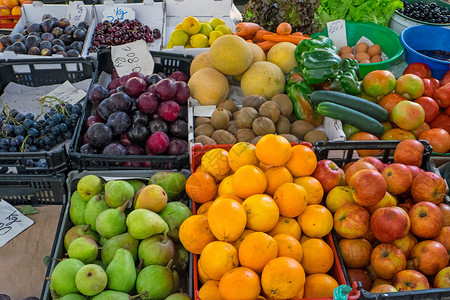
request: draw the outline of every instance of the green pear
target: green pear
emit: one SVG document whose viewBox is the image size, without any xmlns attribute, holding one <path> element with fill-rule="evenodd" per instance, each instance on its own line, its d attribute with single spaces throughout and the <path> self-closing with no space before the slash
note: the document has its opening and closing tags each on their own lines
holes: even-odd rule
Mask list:
<svg viewBox="0 0 450 300">
<path fill-rule="evenodd" d="M 68 256 L 71 258 L 79 259 L 81 261 L 86 264 L 92 263 L 96 258 L 98 254 L 98 247 L 97 243 L 93 240 L 84 236 L 76 239 L 70 243 L 68 250 L 67 248 Z"/>
<path fill-rule="evenodd" d="M 80 269 L 85 265 L 81 260 L 69 258 L 61 261 L 55 267 L 51 275 L 51 284 L 55 292 L 60 296 L 64 296 L 73 293 L 78 293 L 79 291 L 75 283 L 75 278 L 78 271 Z"/>
<path fill-rule="evenodd" d="M 103 211 L 99 214 L 96 220 L 96 229 L 99 234 L 104 237 L 108 239 L 112 237 L 123 233 L 127 231 L 126 223 L 126 216 L 124 211 L 128 203 L 128 201 L 121 206 L 117 208 L 110 208 Z"/>
<path fill-rule="evenodd" d="M 52 299 L 59 299 L 62 297 L 58 295 L 54 288 L 52 283 L 50 281 L 49 289 L 50 291 L 50 295 Z"/>
<path fill-rule="evenodd" d="M 103 191 L 103 184 L 102 179 L 94 175 L 88 175 L 81 178 L 77 185 L 77 190 L 83 200 L 88 201 L 94 196 L 98 194 Z"/>
<path fill-rule="evenodd" d="M 106 266 L 104 265 L 102 261 L 98 260 L 96 260 L 92 263 L 98 265 L 104 269 L 105 270 L 106 270 Z"/>
<path fill-rule="evenodd" d="M 86 296 L 85 296 L 78 294 L 69 294 L 61 298 L 59 299 L 61 300 L 85 300 L 87 299 Z"/>
<path fill-rule="evenodd" d="M 70 201 L 69 215 L 71 220 L 74 225 L 79 225 L 86 224 L 84 216 L 87 203 L 87 201 L 83 200 L 80 195 L 78 191 L 75 191 L 72 195 Z"/>
<path fill-rule="evenodd" d="M 94 296 L 98 294 L 104 290 L 107 284 L 107 277 L 106 273 L 103 268 L 95 264 L 89 264 L 82 267 L 77 273 L 75 278 L 75 282 L 77 287 L 82 294 L 88 296 Z"/>
<path fill-rule="evenodd" d="M 106 273 L 108 277 L 108 288 L 112 290 L 124 292 L 129 292 L 134 288 L 137 275 L 135 265 L 134 259 L 129 250 L 125 249 L 118 249 L 115 254 L 113 259 L 106 269 Z"/>
<path fill-rule="evenodd" d="M 105 242 L 102 248 L 101 253 L 101 259 L 104 265 L 108 266 L 112 260 L 114 256 L 117 249 L 127 247 L 127 248 L 133 256 L 133 260 L 136 261 L 137 259 L 137 252 L 139 243 L 138 240 L 134 239 L 128 231 L 126 233 L 119 235 L 113 237 Z"/>
<path fill-rule="evenodd" d="M 171 295 L 166 298 L 165 300 L 193 300 L 189 297 L 190 296 L 184 293 L 175 293 Z"/>
<path fill-rule="evenodd" d="M 105 186 L 105 198 L 107 203 L 109 207 L 114 208 L 122 206 L 125 203 L 133 199 L 135 193 L 132 185 L 127 182 L 123 180 L 113 180 L 107 182 Z"/>
<path fill-rule="evenodd" d="M 173 274 L 168 268 L 164 266 L 154 265 L 150 265 L 141 270 L 137 278 L 136 283 L 136 288 L 138 293 L 146 292 L 148 293 L 140 298 L 142 299 L 164 299 L 172 293 L 174 281 Z"/>
<path fill-rule="evenodd" d="M 136 209 L 128 215 L 126 220 L 126 224 L 130 233 L 134 238 L 139 239 L 145 239 L 153 235 L 162 233 L 167 234 L 169 228 L 166 222 L 157 214 L 149 210 L 145 209 Z"/>
<path fill-rule="evenodd" d="M 86 207 L 85 214 L 85 218 L 86 224 L 89 224 L 93 230 L 96 230 L 96 220 L 99 214 L 103 211 L 109 208 L 108 204 L 107 204 L 103 195 L 96 195 L 89 200 Z"/>
<path fill-rule="evenodd" d="M 176 271 L 182 274 L 186 271 L 189 263 L 189 252 L 180 244 L 175 244 L 175 253 L 173 261 Z"/>
<path fill-rule="evenodd" d="M 161 186 L 165 191 L 169 199 L 172 200 L 178 196 L 178 195 L 184 191 L 186 182 L 187 181 L 186 176 L 182 174 L 177 172 L 165 171 L 161 171 L 154 174 L 149 180 L 148 184 L 155 184 Z"/>
<path fill-rule="evenodd" d="M 101 293 L 92 298 L 91 300 L 131 300 L 136 299 L 147 293 L 141 293 L 137 295 L 133 296 L 129 296 L 128 294 L 122 292 L 107 290 L 108 291 L 104 291 Z"/>
<path fill-rule="evenodd" d="M 179 240 L 179 229 L 181 225 L 186 219 L 192 215 L 191 211 L 186 205 L 181 202 L 176 201 L 168 203 L 165 207 L 159 214 L 168 225 L 169 227 L 168 236 L 177 241 Z"/>
<path fill-rule="evenodd" d="M 172 293 L 176 293 L 180 292 L 180 278 L 178 272 L 175 270 L 172 271 L 173 281 L 173 286 Z"/>
<path fill-rule="evenodd" d="M 146 184 L 139 180 L 129 179 L 131 180 L 124 180 L 127 182 L 132 186 L 134 190 L 134 194 L 142 188 L 146 186 Z"/>
<path fill-rule="evenodd" d="M 84 236 L 93 240 L 97 242 L 99 241 L 98 235 L 94 230 L 90 229 L 90 225 L 88 225 L 82 224 L 84 225 L 77 225 L 68 230 L 64 237 L 64 245 L 66 250 L 68 250 L 70 243 L 74 240 L 82 236 Z"/>
<path fill-rule="evenodd" d="M 167 265 L 170 260 L 174 259 L 175 253 L 175 246 L 172 240 L 168 237 L 162 234 L 158 234 L 150 237 L 142 241 L 141 242 L 138 249 L 138 255 L 139 259 L 144 259 L 144 266 L 153 265 Z"/>
</svg>

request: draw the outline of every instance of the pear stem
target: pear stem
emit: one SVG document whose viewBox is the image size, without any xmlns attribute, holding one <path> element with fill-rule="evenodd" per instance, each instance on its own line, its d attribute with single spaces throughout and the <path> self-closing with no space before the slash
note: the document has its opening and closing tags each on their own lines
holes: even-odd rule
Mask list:
<svg viewBox="0 0 450 300">
<path fill-rule="evenodd" d="M 129 199 L 127 202 L 126 200 L 125 204 L 124 202 L 122 206 L 118 207 L 118 209 L 122 214 L 128 206 L 128 205 L 130 201 Z"/>
<path fill-rule="evenodd" d="M 47 281 L 51 281 L 51 277 L 45 277 L 46 282 Z"/>
<path fill-rule="evenodd" d="M 85 232 L 91 227 L 90 223 L 89 225 L 87 225 L 82 228 L 83 232 Z"/>
<path fill-rule="evenodd" d="M 171 259 L 166 266 L 169 270 L 172 270 L 172 268 L 174 264 L 174 263 L 173 259 Z"/>
<path fill-rule="evenodd" d="M 129 299 L 131 300 L 135 299 L 139 297 L 147 294 L 147 291 L 143 291 L 145 292 L 142 292 L 134 296 L 129 296 Z"/>
</svg>

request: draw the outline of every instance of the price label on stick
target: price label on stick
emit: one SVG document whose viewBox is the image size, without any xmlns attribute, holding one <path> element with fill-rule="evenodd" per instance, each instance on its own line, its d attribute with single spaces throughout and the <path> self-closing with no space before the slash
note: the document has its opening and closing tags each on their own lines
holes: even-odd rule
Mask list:
<svg viewBox="0 0 450 300">
<path fill-rule="evenodd" d="M 84 1 L 73 1 L 71 2 L 70 2 L 67 10 L 66 17 L 69 21 L 71 25 L 75 25 L 76 26 L 80 23 L 85 21 L 87 10 L 83 2 Z"/>
<path fill-rule="evenodd" d="M 328 37 L 334 42 L 335 46 L 339 49 L 344 46 L 347 46 L 346 28 L 345 24 L 345 20 L 339 20 L 333 21 L 327 23 Z"/>
<path fill-rule="evenodd" d="M 107 8 L 105 4 L 105 9 L 103 12 L 103 17 L 102 21 L 107 21 L 112 22 L 117 19 L 121 21 L 126 19 L 131 20 L 135 19 L 135 12 L 132 8 L 120 6 L 108 6 Z"/>
<path fill-rule="evenodd" d="M 0 248 L 35 222 L 21 213 L 13 206 L 4 200 L 0 199 Z"/>
<path fill-rule="evenodd" d="M 139 40 L 134 42 L 122 45 L 116 46 L 112 46 L 111 49 L 112 60 L 116 70 L 119 76 L 127 75 L 132 72 L 139 72 L 145 75 L 152 75 L 154 67 L 154 62 L 146 43 L 144 40 Z"/>
</svg>

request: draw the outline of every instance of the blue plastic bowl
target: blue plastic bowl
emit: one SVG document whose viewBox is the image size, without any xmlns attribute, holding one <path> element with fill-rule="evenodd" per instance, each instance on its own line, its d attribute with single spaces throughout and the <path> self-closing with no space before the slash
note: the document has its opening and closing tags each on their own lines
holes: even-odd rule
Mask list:
<svg viewBox="0 0 450 300">
<path fill-rule="evenodd" d="M 420 25 L 407 28 L 400 34 L 400 39 L 405 51 L 404 51 L 407 64 L 418 63 L 426 63 L 431 69 L 433 77 L 441 80 L 450 67 L 450 62 L 436 59 L 426 56 L 416 51 L 417 50 L 442 50 L 450 52 L 450 29 L 434 26 Z"/>
</svg>

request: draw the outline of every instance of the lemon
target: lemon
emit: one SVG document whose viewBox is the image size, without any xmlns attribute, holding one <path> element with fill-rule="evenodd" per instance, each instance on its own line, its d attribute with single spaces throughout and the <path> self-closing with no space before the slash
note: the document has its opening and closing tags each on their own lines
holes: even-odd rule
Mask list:
<svg viewBox="0 0 450 300">
<path fill-rule="evenodd" d="M 182 26 L 182 29 L 187 33 L 191 35 L 197 34 L 200 30 L 201 29 L 201 25 L 200 21 L 197 18 L 190 16 L 184 19 L 181 26 Z"/>
<path fill-rule="evenodd" d="M 206 22 L 202 22 L 201 24 L 201 28 L 199 33 L 205 35 L 207 37 L 209 37 L 210 34 L 213 30 L 211 26 Z"/>
<path fill-rule="evenodd" d="M 189 38 L 188 34 L 183 30 L 179 29 L 176 30 L 174 30 L 171 34 L 169 43 L 171 41 L 173 46 L 183 46 L 188 42 Z"/>
<path fill-rule="evenodd" d="M 211 46 L 215 40 L 224 35 L 222 32 L 218 31 L 212 31 L 209 36 L 209 46 Z"/>
<path fill-rule="evenodd" d="M 168 45 L 167 43 L 166 49 L 170 49 L 174 47 L 172 43 L 173 42 L 169 40 Z"/>
<path fill-rule="evenodd" d="M 175 30 L 180 29 L 182 30 L 182 24 L 180 23 L 176 25 Z"/>
<path fill-rule="evenodd" d="M 201 48 L 208 47 L 208 38 L 203 34 L 196 34 L 190 37 L 190 45 L 194 48 Z"/>
<path fill-rule="evenodd" d="M 220 25 L 218 26 L 213 30 L 218 31 L 219 31 L 223 33 L 225 35 L 231 35 L 232 33 L 231 29 L 226 25 Z"/>
<path fill-rule="evenodd" d="M 216 27 L 220 25 L 225 25 L 225 23 L 222 19 L 218 18 L 212 18 L 209 22 L 209 23 L 214 30 L 215 30 Z"/>
</svg>

